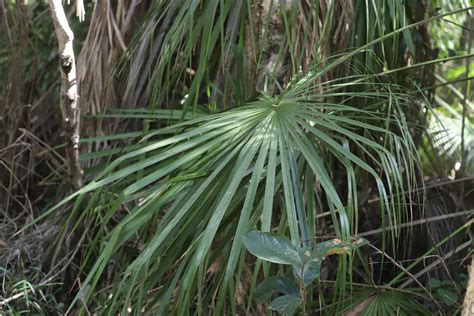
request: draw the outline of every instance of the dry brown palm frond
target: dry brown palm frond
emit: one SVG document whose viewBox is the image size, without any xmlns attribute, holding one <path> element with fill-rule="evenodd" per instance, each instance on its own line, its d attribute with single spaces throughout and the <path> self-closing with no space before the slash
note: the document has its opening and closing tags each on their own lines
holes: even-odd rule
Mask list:
<svg viewBox="0 0 474 316">
<path fill-rule="evenodd" d="M 34 209 L 42 204 L 44 208 L 44 196 L 52 197 L 59 192 L 53 193 L 54 187 L 59 183 L 63 175 L 64 158 L 46 143 L 29 131 L 25 129 L 20 129 L 21 134 L 14 142 L 0 150 L 0 174 L 2 178 L 0 189 L 0 215 L 5 218 L 17 218 L 17 225 L 23 222 L 19 217 L 23 216 L 26 221 L 34 217 Z"/>
<path fill-rule="evenodd" d="M 16 131 L 23 121 L 24 97 L 26 81 L 24 79 L 23 75 L 26 69 L 26 65 L 23 60 L 26 56 L 27 47 L 29 40 L 28 34 L 29 30 L 28 16 L 28 12 L 23 6 L 17 5 L 14 9 L 10 8 L 8 9 L 2 4 L 2 15 L 5 19 L 1 26 L 4 27 L 9 40 L 8 54 L 9 62 L 5 70 L 7 82 L 4 91 L 5 98 L 3 100 L 4 103 L 0 105 L 0 115 L 3 119 L 4 125 L 4 145 L 12 143 L 16 137 Z M 11 33 L 16 35 L 13 39 Z M 14 50 L 18 53 L 13 54 Z"/>
<path fill-rule="evenodd" d="M 51 154 L 51 147 L 61 143 L 58 112 L 54 105 L 55 90 L 58 85 L 48 75 L 51 70 L 57 71 L 56 65 L 52 59 L 46 60 L 38 52 L 44 49 L 48 53 L 48 44 L 38 40 L 47 38 L 52 32 L 52 25 L 31 18 L 37 14 L 45 14 L 48 9 L 47 4 L 37 3 L 27 6 L 11 3 L 0 2 L 0 47 L 2 58 L 6 58 L 7 62 L 2 62 L 0 66 L 0 119 L 0 182 L 2 186 L 0 190 L 0 200 L 1 216 L 15 218 L 19 217 L 17 224 L 21 225 L 23 221 L 31 218 L 39 203 L 44 207 L 42 196 L 51 189 L 40 184 L 54 170 L 61 170 L 62 160 Z"/>
<path fill-rule="evenodd" d="M 80 103 L 82 115 L 97 115 L 105 112 L 110 108 L 122 106 L 122 83 L 117 72 L 117 68 L 120 60 L 126 51 L 129 40 L 131 36 L 130 32 L 138 16 L 143 14 L 139 7 L 144 4 L 137 0 L 122 0 L 115 2 L 107 1 L 96 2 L 90 24 L 89 31 L 78 59 L 78 72 Z M 94 119 L 85 124 L 83 134 L 84 138 L 116 132 L 117 127 L 114 123 L 105 125 L 101 119 Z M 96 143 L 103 149 L 107 145 Z M 91 151 L 90 144 L 86 151 Z"/>
</svg>

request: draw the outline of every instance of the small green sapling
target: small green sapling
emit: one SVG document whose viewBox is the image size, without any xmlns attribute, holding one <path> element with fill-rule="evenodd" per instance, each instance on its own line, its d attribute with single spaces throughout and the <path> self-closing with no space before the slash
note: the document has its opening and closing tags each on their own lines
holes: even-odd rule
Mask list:
<svg viewBox="0 0 474 316">
<path fill-rule="evenodd" d="M 306 289 L 320 274 L 321 263 L 327 256 L 335 254 L 345 254 L 359 247 L 368 243 L 364 238 L 355 238 L 348 240 L 334 239 L 319 243 L 314 246 L 296 246 L 292 244 L 290 240 L 281 235 L 254 231 L 250 231 L 243 239 L 244 244 L 248 251 L 257 257 L 270 262 L 292 266 L 296 283 L 289 278 L 282 276 L 274 276 L 269 278 L 259 285 L 257 289 L 258 301 L 262 302 L 270 298 L 276 292 L 284 294 L 277 297 L 269 304 L 268 308 L 276 311 L 284 315 L 293 315 L 300 306 L 305 315 Z"/>
</svg>

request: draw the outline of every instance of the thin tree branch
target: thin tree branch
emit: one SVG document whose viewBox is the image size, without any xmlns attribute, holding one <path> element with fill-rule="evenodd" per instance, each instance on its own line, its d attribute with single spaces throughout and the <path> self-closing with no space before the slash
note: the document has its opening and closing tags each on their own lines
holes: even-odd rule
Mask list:
<svg viewBox="0 0 474 316">
<path fill-rule="evenodd" d="M 452 250 L 448 252 L 442 257 L 433 262 L 426 267 L 425 268 L 414 275 L 415 279 L 417 279 L 421 277 L 424 274 L 430 271 L 445 260 L 449 258 L 455 254 L 472 245 L 472 240 L 470 240 Z M 406 287 L 411 284 L 414 280 L 414 279 L 409 279 L 406 281 L 397 288 L 402 289 Z"/>
<path fill-rule="evenodd" d="M 417 278 L 404 267 L 395 260 L 390 256 L 383 251 L 374 246 L 370 244 L 368 244 L 368 246 L 375 250 L 378 253 L 384 256 L 385 257 L 406 274 L 422 289 L 423 289 L 425 293 L 429 296 L 432 301 L 439 309 L 439 310 L 443 310 L 439 304 L 436 299 L 432 296 L 431 292 L 426 289 Z"/>
<path fill-rule="evenodd" d="M 387 226 L 383 228 L 373 230 L 359 233 L 356 237 L 363 237 L 381 233 L 390 231 L 396 228 L 404 228 L 411 227 L 417 225 L 421 225 L 426 224 L 430 222 L 433 222 L 455 217 L 474 215 L 474 209 L 470 209 L 472 210 L 468 210 L 455 213 L 436 216 L 424 218 L 418 220 L 414 220 L 410 222 L 401 224 L 396 227 L 392 226 Z"/>
</svg>

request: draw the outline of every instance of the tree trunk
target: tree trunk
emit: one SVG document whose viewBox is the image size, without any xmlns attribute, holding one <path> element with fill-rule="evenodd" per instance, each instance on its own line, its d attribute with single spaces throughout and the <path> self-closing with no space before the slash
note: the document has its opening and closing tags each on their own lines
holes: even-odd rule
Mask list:
<svg viewBox="0 0 474 316">
<path fill-rule="evenodd" d="M 61 82 L 60 107 L 62 115 L 66 146 L 66 157 L 70 179 L 70 183 L 75 190 L 82 186 L 82 180 L 83 172 L 79 160 L 79 145 L 80 109 L 78 105 L 78 101 L 75 59 L 73 49 L 73 43 L 74 35 L 68 23 L 61 0 L 49 0 L 49 5 L 58 41 L 61 73 Z"/>
<path fill-rule="evenodd" d="M 462 316 L 467 316 L 474 315 L 474 259 L 474 255 L 471 259 L 471 265 L 469 269 L 469 279 L 467 288 L 463 304 Z"/>
</svg>

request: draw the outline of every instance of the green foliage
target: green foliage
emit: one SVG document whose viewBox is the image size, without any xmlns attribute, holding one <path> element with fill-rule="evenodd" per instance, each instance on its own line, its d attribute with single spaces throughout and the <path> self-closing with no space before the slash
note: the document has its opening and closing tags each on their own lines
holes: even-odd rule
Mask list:
<svg viewBox="0 0 474 316">
<path fill-rule="evenodd" d="M 460 44 L 460 39 L 466 31 L 467 24 L 465 25 L 467 15 L 453 15 L 445 19 L 433 22 L 430 32 L 431 37 L 438 53 L 438 57 L 445 57 L 454 55 L 458 53 L 463 49 Z M 450 11 L 465 7 L 474 6 L 472 0 L 454 0 L 448 1 L 432 0 L 432 7 L 440 11 Z"/>
<path fill-rule="evenodd" d="M 113 300 L 104 307 L 108 313 L 116 313 L 121 306 L 133 305 L 135 309 L 149 308 L 159 300 L 161 313 L 190 311 L 194 297 L 204 310 L 212 292 L 217 291 L 216 314 L 223 309 L 228 294 L 233 295 L 233 285 L 241 268 L 242 238 L 252 227 L 260 226 L 263 232 L 269 230 L 276 215 L 281 217 L 281 232 L 288 231 L 293 243 L 309 240 L 316 230 L 315 216 L 323 210 L 316 208 L 313 198 L 324 199 L 330 210 L 335 233 L 342 239 L 349 239 L 355 230 L 358 214 L 356 176 L 372 177 L 381 197 L 382 218 L 384 226 L 406 216 L 406 204 L 398 193 L 406 192 L 407 179 L 414 179 L 414 148 L 401 112 L 415 100 L 411 96 L 398 92 L 397 86 L 373 82 L 366 76 L 343 78 L 319 84 L 318 77 L 326 70 L 320 69 L 295 79 L 280 96 L 262 95 L 259 100 L 237 109 L 195 119 L 148 132 L 129 152 L 108 164 L 96 179 L 55 207 L 59 207 L 76 198 L 76 202 L 68 220 L 89 228 L 90 245 L 82 267 L 89 274 L 82 284 L 87 290 L 82 298 L 89 303 L 110 260 L 117 256 L 125 256 L 127 244 L 140 244 L 139 254 L 121 268 L 123 279 L 113 287 Z M 335 163 L 340 164 L 348 174 L 348 194 L 345 198 L 340 194 L 330 170 Z M 210 265 L 219 258 L 225 273 L 206 274 Z M 327 255 L 337 250 L 331 243 L 320 244 L 320 255 Z M 122 204 L 132 202 L 130 213 L 117 218 Z M 316 178 L 321 185 L 323 191 L 319 193 L 311 183 Z M 159 288 L 151 298 L 144 295 L 155 287 Z M 325 93 L 316 93 L 323 86 Z"/>
<path fill-rule="evenodd" d="M 434 97 L 435 110 L 428 123 L 429 131 L 426 136 L 423 156 L 429 159 L 423 159 L 425 165 L 424 169 L 426 174 L 431 174 L 434 170 L 439 174 L 454 174 L 454 170 L 460 174 L 472 174 L 474 170 L 474 133 L 472 116 L 469 109 L 473 107 L 471 94 L 474 72 L 469 58 L 461 60 L 454 60 L 445 64 L 438 64 L 436 73 L 437 87 Z M 472 32 L 473 19 L 471 13 L 448 16 L 444 19 L 433 21 L 430 30 L 430 34 L 433 40 L 436 57 L 445 58 L 443 57 L 453 58 L 459 56 L 472 54 L 473 50 L 472 43 L 474 39 Z M 454 1 L 432 1 L 433 7 L 439 10 L 453 10 L 474 5 L 472 0 L 456 0 Z M 430 165 L 426 166 L 428 160 Z M 443 173 L 443 169 L 448 171 Z"/>
<path fill-rule="evenodd" d="M 431 312 L 418 302 L 419 298 L 415 290 L 412 294 L 410 291 L 399 292 L 395 289 L 391 290 L 383 289 L 363 289 L 365 290 L 360 290 L 354 293 L 351 306 L 345 310 L 350 311 L 361 305 L 364 307 L 360 315 L 368 316 L 375 315 L 402 315 L 406 316 L 415 315 L 433 315 Z"/>
<path fill-rule="evenodd" d="M 117 106 L 142 106 L 137 109 L 119 109 L 93 115 L 95 119 L 122 119 L 136 128 L 113 135 L 98 135 L 81 141 L 85 144 L 93 143 L 100 150 L 84 153 L 80 160 L 93 163 L 86 175 L 94 179 L 41 216 L 40 220 L 65 209 L 61 241 L 80 234 L 83 238 L 78 256 L 80 288 L 69 308 L 100 314 L 235 314 L 258 314 L 253 302 L 268 301 L 276 292 L 281 293 L 268 308 L 290 315 L 306 303 L 300 289 L 311 287 L 320 276 L 321 262 L 329 255 L 344 253 L 358 247 L 351 238 L 360 232 L 362 214 L 387 231 L 380 235 L 382 251 L 390 247 L 395 253 L 401 241 L 401 223 L 408 225 L 421 201 L 416 194 L 421 178 L 417 147 L 432 112 L 430 106 L 435 57 L 431 54 L 427 26 L 452 17 L 456 23 L 468 8 L 466 3 L 441 10 L 437 16 L 421 1 L 359 1 L 353 2 L 339 1 L 265 1 L 268 13 L 255 5 L 255 1 L 180 0 L 148 2 L 145 18 L 126 15 L 138 25 L 135 37 L 127 50 L 115 47 L 123 54 L 120 82 Z M 416 292 L 373 288 L 376 279 L 364 259 L 341 255 L 332 271 L 335 282 L 330 295 L 320 288 L 320 309 L 332 315 L 340 312 L 350 303 L 370 298 L 365 314 L 425 314 Z M 34 50 L 26 49 L 27 66 L 20 69 L 46 69 L 37 80 L 45 91 L 59 76 L 52 43 L 48 40 L 52 27 L 39 18 L 31 21 L 34 38 L 41 39 L 40 67 L 30 66 Z M 268 261 L 292 267 L 297 284 L 285 276 L 268 277 L 270 266 L 267 262 L 248 262 L 243 245 L 251 252 Z M 454 156 L 460 151 L 459 139 L 441 137 L 433 143 L 436 152 Z M 465 66 L 457 63 L 442 84 L 454 91 L 450 81 L 463 80 Z M 0 81 L 4 76 L 12 46 L 0 45 Z M 120 35 L 111 11 L 101 18 L 109 22 L 112 44 Z M 466 57 L 456 45 L 456 57 L 443 47 L 443 62 L 458 61 Z M 353 277 L 358 277 L 371 286 L 370 291 L 351 291 Z M 315 245 L 313 238 L 322 231 L 338 238 Z M 450 34 L 438 33 L 432 37 L 438 41 L 451 41 Z M 460 135 L 459 116 L 451 117 L 457 130 L 451 134 Z M 361 260 L 362 270 L 352 271 L 353 260 Z M 406 271 L 401 271 L 388 285 L 395 286 Z M 250 232 L 257 229 L 263 232 L 276 231 L 278 235 Z M 452 100 L 451 92 L 441 96 L 441 100 Z M 454 108 L 458 115 L 462 106 L 458 101 Z M 16 71 L 18 77 L 35 73 Z M 451 296 L 444 289 L 440 289 L 446 300 Z M 460 130 L 470 131 L 470 122 Z M 263 273 L 267 278 L 257 287 Z M 103 150 L 102 143 L 113 145 Z"/>
<path fill-rule="evenodd" d="M 248 251 L 257 257 L 264 260 L 275 263 L 291 265 L 297 285 L 285 277 L 272 277 L 259 285 L 257 292 L 261 297 L 270 298 L 274 292 L 284 293 L 284 295 L 276 297 L 268 306 L 269 309 L 275 310 L 284 315 L 293 315 L 300 306 L 306 304 L 306 293 L 305 289 L 320 275 L 321 262 L 328 256 L 334 254 L 347 254 L 369 242 L 363 238 L 359 238 L 355 240 L 343 241 L 339 239 L 335 239 L 316 244 L 314 247 L 309 246 L 294 246 L 286 237 L 276 234 L 264 233 L 256 231 L 251 231 L 243 238 L 243 242 Z"/>
<path fill-rule="evenodd" d="M 436 278 L 430 278 L 429 286 L 434 296 L 445 306 L 447 310 L 451 309 L 451 312 L 453 312 L 462 305 L 462 301 L 463 297 L 459 294 L 464 292 L 467 286 L 468 279 L 466 274 L 462 273 L 455 276 L 456 280 L 440 280 Z"/>
<path fill-rule="evenodd" d="M 15 275 L 13 269 L 9 270 L 0 267 L 0 271 L 2 275 L 2 291 L 0 295 L 0 315 L 32 315 L 53 313 L 62 313 L 64 305 L 57 302 L 56 297 L 52 295 L 51 290 L 55 284 L 51 282 L 42 282 L 35 284 L 28 280 L 26 275 Z M 40 277 L 41 273 L 37 268 L 30 272 L 29 279 Z"/>
<path fill-rule="evenodd" d="M 262 259 L 275 263 L 292 265 L 297 267 L 301 265 L 302 259 L 298 250 L 286 237 L 274 234 L 264 233 L 255 232 L 249 232 L 243 239 L 243 243 L 249 252 Z"/>
<path fill-rule="evenodd" d="M 462 160 L 464 162 L 467 173 L 474 173 L 474 123 L 466 119 L 464 127 L 462 125 L 462 115 L 459 113 L 463 110 L 455 110 L 445 102 L 438 98 L 438 102 L 442 104 L 446 108 L 450 109 L 449 113 L 443 113 L 443 111 L 437 111 L 438 113 L 436 117 L 434 117 L 431 123 L 430 129 L 434 146 L 443 157 L 449 161 L 449 167 L 452 169 L 459 169 Z M 463 158 L 461 151 L 461 141 L 464 141 L 464 147 L 465 153 Z M 464 130 L 464 139 L 461 138 L 463 128 Z"/>
</svg>

